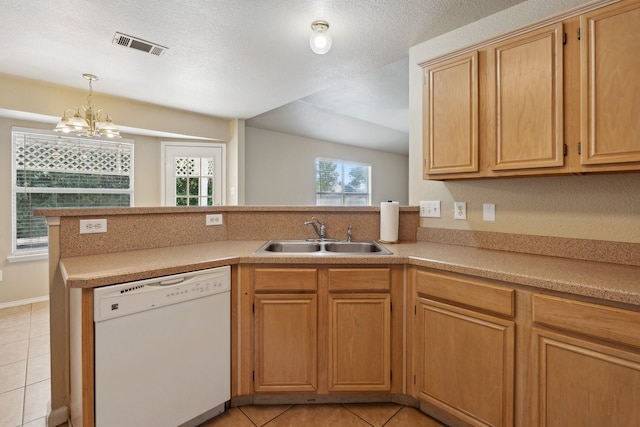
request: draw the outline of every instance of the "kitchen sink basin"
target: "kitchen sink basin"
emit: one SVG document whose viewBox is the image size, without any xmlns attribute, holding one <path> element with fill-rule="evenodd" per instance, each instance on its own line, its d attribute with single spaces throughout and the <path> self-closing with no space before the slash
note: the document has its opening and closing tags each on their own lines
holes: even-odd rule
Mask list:
<svg viewBox="0 0 640 427">
<path fill-rule="evenodd" d="M 383 246 L 374 241 L 358 242 L 312 240 L 314 241 L 298 240 L 271 240 L 267 242 L 256 251 L 257 254 L 278 253 L 290 253 L 325 254 L 372 255 L 389 255 L 393 253 Z"/>
<path fill-rule="evenodd" d="M 315 242 L 299 241 L 271 241 L 266 243 L 268 244 L 259 249 L 264 252 L 275 252 L 294 253 L 317 252 L 321 250 L 321 245 Z"/>
<path fill-rule="evenodd" d="M 361 253 L 366 254 L 381 253 L 385 253 L 385 251 L 387 254 L 391 253 L 382 246 L 375 242 L 332 242 L 324 245 L 327 252 L 338 253 Z"/>
</svg>

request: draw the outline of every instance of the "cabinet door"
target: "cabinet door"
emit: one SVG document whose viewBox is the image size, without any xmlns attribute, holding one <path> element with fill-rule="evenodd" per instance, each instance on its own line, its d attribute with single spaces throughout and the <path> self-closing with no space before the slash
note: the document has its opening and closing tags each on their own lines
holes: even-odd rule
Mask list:
<svg viewBox="0 0 640 427">
<path fill-rule="evenodd" d="M 444 411 L 452 414 L 473 426 L 508 426 L 513 424 L 514 399 L 513 395 L 514 379 L 514 342 L 515 326 L 514 322 L 490 316 L 423 298 L 418 298 L 416 314 L 415 339 L 415 357 L 418 397 Z"/>
<path fill-rule="evenodd" d="M 424 81 L 423 107 L 425 114 L 423 118 L 424 158 L 424 174 L 426 179 L 429 175 L 459 173 L 478 172 L 478 55 L 475 51 L 425 67 L 424 72 Z"/>
<path fill-rule="evenodd" d="M 391 376 L 390 294 L 329 294 L 329 391 L 389 391 L 391 386 Z"/>
<path fill-rule="evenodd" d="M 533 420 L 533 425 L 544 427 L 565 427 L 600 426 L 637 427 L 640 423 L 640 355 L 583 340 L 573 338 L 534 328 L 534 337 L 537 347 L 538 391 L 537 395 L 538 401 L 537 420 Z"/>
<path fill-rule="evenodd" d="M 638 77 L 640 68 L 640 3 L 636 2 L 623 1 L 614 5 L 597 10 L 581 16 L 581 164 L 589 165 L 636 162 L 640 162 L 640 81 Z"/>
<path fill-rule="evenodd" d="M 254 388 L 256 392 L 283 391 L 314 392 L 317 388 L 317 296 L 313 294 L 255 294 L 255 358 L 254 362 L 255 370 Z"/>
<path fill-rule="evenodd" d="M 563 166 L 563 140 L 563 37 L 562 22 L 509 39 L 489 47 L 488 84 L 491 110 L 489 116 L 495 123 L 494 134 L 490 138 L 492 170 L 499 171 Z"/>
</svg>

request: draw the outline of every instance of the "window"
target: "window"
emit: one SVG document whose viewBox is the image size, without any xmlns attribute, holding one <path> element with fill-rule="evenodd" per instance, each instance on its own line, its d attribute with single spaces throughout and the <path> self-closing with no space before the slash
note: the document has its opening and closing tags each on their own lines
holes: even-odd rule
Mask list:
<svg viewBox="0 0 640 427">
<path fill-rule="evenodd" d="M 331 206 L 369 206 L 371 203 L 371 188 L 370 184 L 371 166 L 367 164 L 337 160 L 318 158 L 316 160 L 316 205 Z"/>
<path fill-rule="evenodd" d="M 69 137 L 44 131 L 19 128 L 14 128 L 12 132 L 12 203 L 13 249 L 14 255 L 26 255 L 46 252 L 48 241 L 46 220 L 42 217 L 33 217 L 33 210 L 41 208 L 100 207 L 132 206 L 133 202 L 133 143 L 121 140 L 117 141 Z"/>
</svg>

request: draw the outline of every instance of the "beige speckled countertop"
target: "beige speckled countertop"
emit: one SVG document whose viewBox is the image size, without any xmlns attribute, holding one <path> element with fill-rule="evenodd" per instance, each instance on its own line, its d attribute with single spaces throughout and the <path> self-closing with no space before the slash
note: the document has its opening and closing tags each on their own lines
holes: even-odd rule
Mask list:
<svg viewBox="0 0 640 427">
<path fill-rule="evenodd" d="M 68 287 L 89 288 L 162 276 L 225 265 L 248 263 L 324 264 L 408 264 L 470 275 L 603 300 L 640 306 L 640 267 L 509 252 L 428 242 L 391 244 L 385 245 L 394 255 L 371 255 L 267 254 L 254 254 L 265 241 L 219 241 L 215 242 L 96 255 L 63 258 L 60 262 L 63 276 Z"/>
</svg>

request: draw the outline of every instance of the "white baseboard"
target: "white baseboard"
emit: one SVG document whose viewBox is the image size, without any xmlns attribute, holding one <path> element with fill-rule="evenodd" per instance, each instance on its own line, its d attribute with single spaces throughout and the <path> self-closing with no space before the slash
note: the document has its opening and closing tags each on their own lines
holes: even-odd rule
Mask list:
<svg viewBox="0 0 640 427">
<path fill-rule="evenodd" d="M 46 422 L 47 427 L 55 427 L 59 426 L 68 422 L 68 406 L 63 406 L 55 409 L 50 409 L 47 418 L 47 424 Z"/>
<path fill-rule="evenodd" d="M 47 295 L 45 296 L 44 296 L 32 298 L 22 300 L 12 301 L 4 303 L 0 303 L 0 309 L 8 308 L 23 305 L 36 303 L 40 302 L 47 301 L 49 300 L 49 296 Z"/>
</svg>

